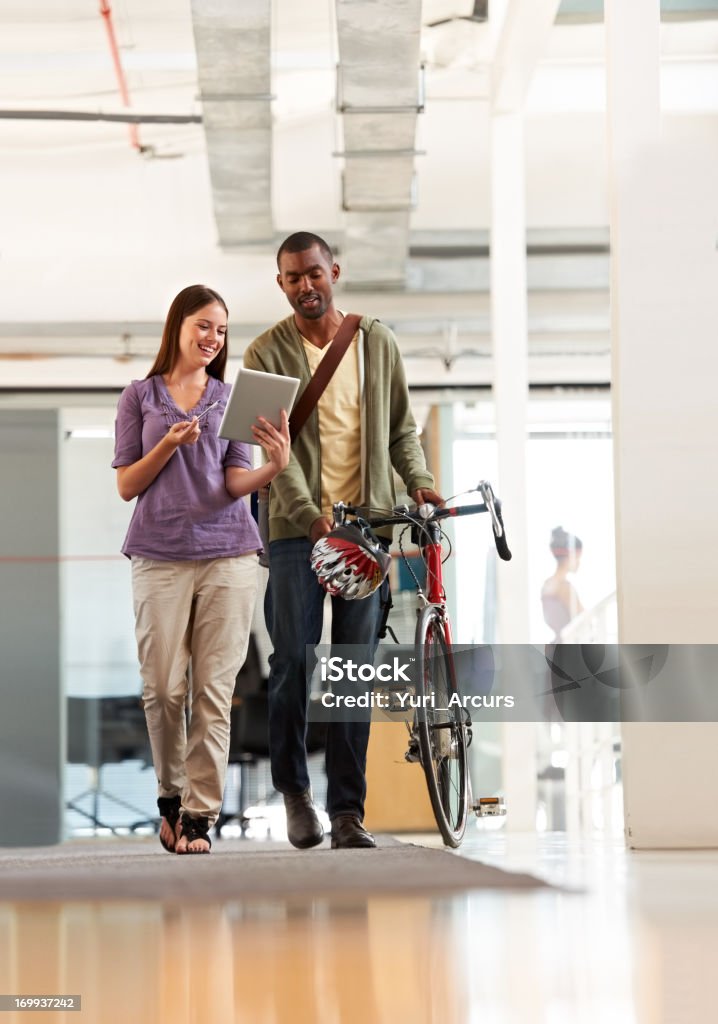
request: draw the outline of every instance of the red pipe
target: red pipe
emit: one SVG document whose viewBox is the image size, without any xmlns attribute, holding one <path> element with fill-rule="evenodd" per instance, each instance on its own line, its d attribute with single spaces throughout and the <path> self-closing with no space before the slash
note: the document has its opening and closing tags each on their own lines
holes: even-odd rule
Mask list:
<svg viewBox="0 0 718 1024">
<path fill-rule="evenodd" d="M 129 92 L 120 56 L 119 48 L 116 39 L 109 0 L 100 0 L 99 9 L 105 24 L 112 58 L 123 104 L 128 109 L 131 105 Z M 139 139 L 139 132 L 136 124 L 129 124 L 129 132 L 131 145 L 140 152 L 142 148 Z"/>
</svg>

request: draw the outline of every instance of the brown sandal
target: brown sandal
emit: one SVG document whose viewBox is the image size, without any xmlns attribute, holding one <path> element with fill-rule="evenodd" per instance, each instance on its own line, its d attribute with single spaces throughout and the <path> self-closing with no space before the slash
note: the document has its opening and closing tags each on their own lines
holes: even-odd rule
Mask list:
<svg viewBox="0 0 718 1024">
<path fill-rule="evenodd" d="M 170 853 L 174 853 L 177 839 L 176 832 L 176 826 L 180 817 L 181 799 L 179 795 L 172 797 L 161 797 L 157 799 L 157 804 L 161 817 L 164 818 L 175 836 L 175 843 L 171 846 L 162 838 L 161 833 L 159 837 L 161 844 L 166 851 Z"/>
<path fill-rule="evenodd" d="M 193 818 L 186 814 L 183 814 L 181 820 L 181 827 L 180 838 L 186 838 L 188 846 L 185 852 L 189 854 L 207 854 L 211 850 L 189 850 L 189 844 L 196 840 L 202 840 L 208 843 L 210 848 L 212 844 L 208 834 L 209 828 L 209 821 L 208 817 L 204 816 Z"/>
</svg>

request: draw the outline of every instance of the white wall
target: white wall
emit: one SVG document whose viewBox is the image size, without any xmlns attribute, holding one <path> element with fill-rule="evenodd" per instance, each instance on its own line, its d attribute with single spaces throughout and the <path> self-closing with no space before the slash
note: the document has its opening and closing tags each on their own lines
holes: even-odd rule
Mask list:
<svg viewBox="0 0 718 1024">
<path fill-rule="evenodd" d="M 715 383 L 718 378 L 718 254 L 715 247 L 718 230 L 718 140 L 666 120 L 662 140 L 617 170 L 618 232 L 614 253 L 617 284 L 614 293 L 614 429 L 616 441 L 616 505 L 619 638 L 627 643 L 714 643 L 718 613 L 718 550 L 712 525 L 718 497 L 718 476 L 715 471 L 718 422 Z M 626 724 L 623 729 L 624 785 L 626 829 L 629 844 L 637 847 L 718 846 L 718 722 Z M 677 690 L 684 680 L 674 679 Z"/>
<path fill-rule="evenodd" d="M 714 641 L 718 609 L 718 549 L 709 521 L 718 501 L 718 475 L 714 472 L 718 418 L 715 385 L 718 375 L 718 349 L 715 332 L 718 321 L 718 196 L 715 185 L 718 168 L 718 139 L 698 135 L 676 142 L 668 130 L 661 145 L 634 165 L 625 186 L 633 199 L 624 213 L 624 248 L 627 265 L 621 273 L 622 286 L 618 296 L 620 324 L 614 363 L 614 422 L 619 448 L 617 464 L 617 516 L 621 586 L 619 597 L 619 625 L 624 641 L 690 643 Z"/>
</svg>

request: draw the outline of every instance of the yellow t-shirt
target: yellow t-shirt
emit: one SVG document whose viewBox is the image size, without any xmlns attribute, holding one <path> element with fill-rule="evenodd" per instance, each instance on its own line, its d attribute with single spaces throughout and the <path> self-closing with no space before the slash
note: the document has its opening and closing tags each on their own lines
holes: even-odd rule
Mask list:
<svg viewBox="0 0 718 1024">
<path fill-rule="evenodd" d="M 319 422 L 321 453 L 321 513 L 331 519 L 333 503 L 341 500 L 348 504 L 359 503 L 361 499 L 361 415 L 360 408 L 358 331 L 317 403 Z M 332 343 L 320 349 L 306 339 L 302 338 L 310 369 L 313 374 Z"/>
</svg>

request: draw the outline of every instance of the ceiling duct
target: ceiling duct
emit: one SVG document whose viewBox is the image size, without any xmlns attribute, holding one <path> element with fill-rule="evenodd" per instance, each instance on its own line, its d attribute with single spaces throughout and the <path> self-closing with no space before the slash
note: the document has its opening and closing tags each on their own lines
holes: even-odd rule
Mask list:
<svg viewBox="0 0 718 1024">
<path fill-rule="evenodd" d="M 352 288 L 396 288 L 405 284 L 410 212 L 415 204 L 414 166 L 417 113 L 424 109 L 419 62 L 421 19 L 421 0 L 337 0 L 337 21 L 339 52 L 337 106 L 343 116 L 344 160 L 342 195 L 346 226 L 343 260 L 347 284 Z"/>
<path fill-rule="evenodd" d="M 224 247 L 270 241 L 273 236 L 271 201 L 271 161 L 272 157 L 270 51 L 271 0 L 192 0 L 192 19 L 197 53 L 198 75 L 215 215 L 220 245 Z"/>
</svg>

